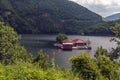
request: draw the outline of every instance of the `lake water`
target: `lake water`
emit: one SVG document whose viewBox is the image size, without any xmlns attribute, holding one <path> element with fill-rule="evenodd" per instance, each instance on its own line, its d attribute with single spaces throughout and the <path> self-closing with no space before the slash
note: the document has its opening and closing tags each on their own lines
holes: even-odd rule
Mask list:
<svg viewBox="0 0 120 80">
<path fill-rule="evenodd" d="M 22 35 L 20 43 L 25 46 L 25 47 L 29 53 L 33 54 L 33 56 L 36 56 L 38 51 L 41 50 L 45 51 L 44 52 L 44 53 L 48 54 L 50 58 L 54 57 L 55 59 L 55 63 L 61 67 L 65 67 L 66 68 L 70 67 L 69 58 L 73 56 L 79 55 L 81 52 L 85 52 L 88 50 L 80 50 L 64 51 L 60 50 L 53 46 L 55 42 L 56 35 Z M 91 42 L 91 44 L 90 44 L 92 48 L 93 49 L 89 51 L 92 58 L 94 55 L 94 53 L 97 48 L 97 47 L 102 46 L 108 50 L 108 51 L 112 50 L 110 49 L 116 46 L 116 43 L 114 42 L 110 42 L 110 39 L 114 37 L 108 37 L 104 36 L 106 37 L 100 36 L 85 36 L 73 35 L 69 35 L 68 38 L 78 38 L 83 40 L 87 40 L 85 41 L 90 40 Z"/>
</svg>

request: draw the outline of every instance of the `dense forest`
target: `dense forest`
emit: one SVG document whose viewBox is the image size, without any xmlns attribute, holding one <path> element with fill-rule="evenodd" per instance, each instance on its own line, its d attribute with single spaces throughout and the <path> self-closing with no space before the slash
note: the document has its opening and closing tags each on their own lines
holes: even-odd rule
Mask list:
<svg viewBox="0 0 120 80">
<path fill-rule="evenodd" d="M 39 51 L 37 56 L 34 57 L 28 53 L 24 47 L 19 44 L 19 39 L 20 39 L 19 35 L 15 32 L 13 28 L 1 22 L 0 23 L 0 79 L 3 80 L 120 80 L 120 63 L 119 63 L 115 61 L 120 55 L 120 40 L 120 31 L 119 33 L 120 28 L 120 24 L 117 24 L 114 28 L 113 26 L 112 31 L 116 34 L 116 38 L 114 38 L 111 40 L 117 42 L 118 46 L 118 47 L 109 52 L 105 49 L 99 46 L 95 53 L 95 58 L 91 58 L 91 57 L 88 52 L 82 53 L 81 52 L 79 56 L 74 56 L 70 58 L 71 68 L 67 69 L 63 68 L 61 68 L 54 63 L 55 62 L 55 58 L 49 59 L 46 53 L 45 55 L 42 50 Z"/>
<path fill-rule="evenodd" d="M 49 34 L 47 33 L 53 34 L 61 32 L 62 33 L 73 34 L 77 34 L 82 33 L 83 30 L 88 28 L 95 24 L 103 22 L 102 17 L 93 12 L 92 12 L 86 8 L 71 1 L 67 0 L 31 0 L 0 0 L 0 20 L 3 21 L 13 27 L 17 32 L 22 34 L 29 33 L 36 33 Z"/>
<path fill-rule="evenodd" d="M 112 31 L 111 30 L 112 27 L 115 26 L 116 23 L 119 23 L 119 20 L 115 20 L 117 21 L 111 21 L 105 22 L 105 21 L 91 26 L 91 27 L 85 29 L 81 31 L 80 32 L 80 33 L 84 33 L 84 35 L 98 35 L 109 36 L 114 35 Z"/>
</svg>

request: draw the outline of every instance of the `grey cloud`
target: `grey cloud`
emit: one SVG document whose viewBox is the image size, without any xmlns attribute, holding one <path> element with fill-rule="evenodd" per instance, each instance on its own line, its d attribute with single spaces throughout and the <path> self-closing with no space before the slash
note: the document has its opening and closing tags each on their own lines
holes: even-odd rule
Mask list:
<svg viewBox="0 0 120 80">
<path fill-rule="evenodd" d="M 104 17 L 104 16 L 108 16 L 118 12 L 120 12 L 120 6 L 115 6 L 117 5 L 113 6 L 109 6 L 103 5 L 98 4 L 100 5 L 88 4 L 90 5 L 82 5 L 93 11 L 94 12 L 95 12 Z"/>
<path fill-rule="evenodd" d="M 82 5 L 83 6 L 84 6 L 90 10 L 104 17 L 105 16 L 107 16 L 120 12 L 120 4 L 117 3 L 120 1 L 116 0 L 118 1 L 114 1 L 109 5 L 110 4 L 106 4 L 106 5 L 102 3 L 98 4 L 93 3 L 95 2 L 90 2 L 87 0 L 79 1 L 81 0 L 71 0 L 74 1 Z M 111 1 L 113 0 L 109 0 L 107 1 Z"/>
</svg>

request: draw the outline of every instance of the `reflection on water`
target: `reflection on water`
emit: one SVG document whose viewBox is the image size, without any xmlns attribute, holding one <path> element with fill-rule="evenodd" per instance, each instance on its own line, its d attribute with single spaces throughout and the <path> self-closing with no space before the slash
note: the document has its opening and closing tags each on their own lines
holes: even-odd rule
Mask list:
<svg viewBox="0 0 120 80">
<path fill-rule="evenodd" d="M 79 50 L 65 51 L 58 49 L 57 48 L 53 46 L 55 42 L 56 35 L 23 35 L 21 41 L 20 41 L 22 45 L 24 45 L 26 49 L 27 49 L 29 53 L 33 54 L 33 56 L 36 56 L 38 51 L 42 49 L 43 50 L 45 54 L 49 55 L 50 58 L 54 57 L 55 59 L 56 64 L 57 64 L 62 67 L 68 68 L 70 65 L 68 59 L 73 56 L 78 55 L 82 52 L 84 52 L 87 50 Z M 95 51 L 97 47 L 102 46 L 108 50 L 112 49 L 111 48 L 116 46 L 117 45 L 113 42 L 108 41 L 113 37 L 102 37 L 98 36 L 100 37 L 96 36 L 87 36 L 71 35 L 67 36 L 70 38 L 77 38 L 82 39 L 88 41 L 86 40 L 90 40 L 91 42 L 91 44 L 90 44 L 92 48 L 93 49 L 89 51 L 91 56 L 93 57 Z"/>
</svg>

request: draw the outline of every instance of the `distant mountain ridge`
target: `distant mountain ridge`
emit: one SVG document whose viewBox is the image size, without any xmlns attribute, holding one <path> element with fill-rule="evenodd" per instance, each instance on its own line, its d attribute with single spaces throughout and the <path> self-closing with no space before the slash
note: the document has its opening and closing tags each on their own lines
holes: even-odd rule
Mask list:
<svg viewBox="0 0 120 80">
<path fill-rule="evenodd" d="M 25 33 L 29 34 L 27 33 L 52 34 L 59 33 L 59 32 L 63 33 L 72 34 L 76 34 L 89 27 L 100 22 L 102 22 L 102 17 L 93 12 L 90 11 L 86 8 L 73 2 L 66 0 L 30 0 L 0 0 L 0 21 L 4 21 L 6 23 L 10 25 L 19 33 L 25 34 Z"/>
<path fill-rule="evenodd" d="M 116 13 L 118 14 L 114 14 L 105 18 L 106 20 L 111 21 L 120 19 L 120 13 Z"/>
</svg>

